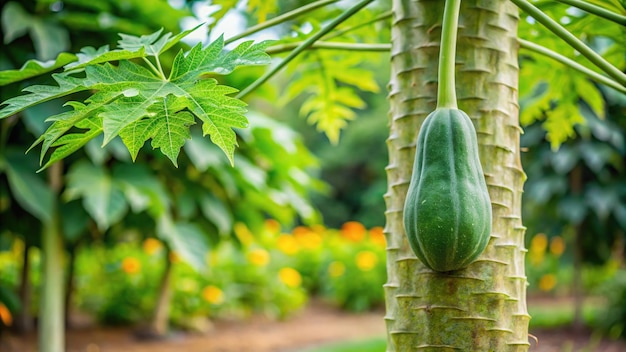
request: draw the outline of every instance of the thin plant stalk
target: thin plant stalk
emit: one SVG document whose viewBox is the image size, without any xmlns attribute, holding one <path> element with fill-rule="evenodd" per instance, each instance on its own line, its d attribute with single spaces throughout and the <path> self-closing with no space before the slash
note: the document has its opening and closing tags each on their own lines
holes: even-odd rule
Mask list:
<svg viewBox="0 0 626 352">
<path fill-rule="evenodd" d="M 374 0 L 362 0 L 354 6 L 350 8 L 321 29 L 321 30 L 309 38 L 295 49 L 284 59 L 258 79 L 239 93 L 236 98 L 241 99 L 263 84 L 277 73 L 301 53 L 309 48 L 317 41 L 341 23 L 346 20 L 373 1 Z"/>
<path fill-rule="evenodd" d="M 338 42 L 331 42 L 319 41 L 310 46 L 309 49 L 341 50 L 353 51 L 376 52 L 389 52 L 391 47 L 389 43 L 373 44 L 350 43 Z M 269 54 L 276 54 L 291 51 L 303 43 L 301 42 L 282 44 L 269 47 L 266 51 Z"/>
<path fill-rule="evenodd" d="M 573 0 L 557 0 L 557 1 L 579 9 L 589 13 L 617 23 L 623 26 L 626 26 L 626 17 L 601 7 L 593 4 L 587 1 Z"/>
<path fill-rule="evenodd" d="M 232 37 L 225 40 L 225 45 L 229 44 L 235 41 L 245 37 L 276 25 L 280 24 L 324 6 L 340 1 L 338 0 L 320 0 L 298 8 L 261 23 L 260 23 L 241 32 Z"/>
<path fill-rule="evenodd" d="M 327 40 L 338 37 L 349 32 L 363 27 L 368 26 L 379 21 L 385 20 L 392 17 L 392 12 L 388 11 L 383 13 L 369 21 L 364 22 L 335 32 L 327 36 L 323 39 Z"/>
<path fill-rule="evenodd" d="M 520 47 L 548 57 L 586 75 L 591 79 L 599 83 L 603 84 L 620 92 L 626 93 L 626 87 L 621 85 L 610 78 L 602 75 L 580 64 L 569 58 L 549 49 L 537 44 L 520 38 L 519 40 Z"/>
</svg>

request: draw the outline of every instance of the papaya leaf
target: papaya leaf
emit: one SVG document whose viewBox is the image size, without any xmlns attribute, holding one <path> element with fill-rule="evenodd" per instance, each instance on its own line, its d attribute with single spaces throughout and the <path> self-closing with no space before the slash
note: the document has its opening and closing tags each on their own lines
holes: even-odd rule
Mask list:
<svg viewBox="0 0 626 352">
<path fill-rule="evenodd" d="M 270 57 L 265 53 L 265 49 L 271 45 L 274 41 L 263 41 L 255 44 L 251 41 L 243 42 L 231 51 L 227 52 L 223 50 L 224 44 L 224 37 L 220 36 L 204 49 L 201 44 L 197 44 L 186 54 L 179 52 L 174 61 L 170 78 L 173 82 L 181 82 L 195 79 L 199 76 L 205 74 L 214 73 L 223 75 L 231 73 L 237 66 L 252 65 L 264 65 L 269 63 Z"/>
<path fill-rule="evenodd" d="M 69 155 L 83 147 L 88 142 L 102 133 L 101 122 L 101 118 L 97 117 L 94 117 L 82 120 L 74 126 L 80 129 L 87 131 L 81 132 L 66 134 L 57 139 L 51 146 L 56 147 L 49 159 L 40 171 L 46 168 L 55 162 L 63 159 Z"/>
<path fill-rule="evenodd" d="M 112 176 L 118 186 L 119 185 L 132 209 L 135 212 L 140 212 L 146 210 L 155 218 L 159 217 L 169 210 L 171 200 L 162 183 L 149 168 L 144 165 L 125 163 L 118 163 L 113 166 Z"/>
<path fill-rule="evenodd" d="M 52 74 L 52 78 L 57 82 L 58 86 L 44 85 L 35 85 L 27 87 L 22 91 L 29 93 L 11 98 L 3 102 L 4 107 L 0 109 L 0 119 L 6 118 L 24 110 L 29 107 L 57 98 L 65 96 L 89 89 L 82 85 L 82 79 L 70 76 L 65 73 L 58 73 Z"/>
<path fill-rule="evenodd" d="M 53 71 L 76 60 L 77 56 L 67 53 L 60 53 L 56 59 L 43 62 L 38 60 L 28 60 L 20 69 L 0 71 L 0 86 L 6 85 Z"/>
<path fill-rule="evenodd" d="M 76 70 L 81 69 L 89 65 L 93 65 L 112 61 L 127 60 L 142 57 L 145 55 L 145 49 L 141 48 L 136 51 L 120 50 L 110 50 L 107 44 L 97 49 L 90 47 L 84 47 L 76 56 L 78 60 L 69 64 L 64 67 L 67 70 Z"/>
<path fill-rule="evenodd" d="M 278 7 L 278 2 L 273 1 L 257 0 L 248 0 L 248 13 L 255 13 L 259 23 L 264 22 L 267 18 L 269 14 L 277 13 Z"/>
<path fill-rule="evenodd" d="M 67 187 L 64 196 L 70 199 L 82 199 L 83 206 L 90 216 L 94 219 L 100 230 L 105 230 L 118 221 L 127 213 L 128 206 L 123 193 L 103 167 L 94 165 L 88 162 L 80 162 L 73 165 L 70 169 L 67 176 Z"/>
<path fill-rule="evenodd" d="M 289 73 L 293 73 L 293 77 L 286 87 L 280 103 L 285 104 L 303 95 L 305 99 L 300 110 L 300 115 L 304 117 L 321 132 L 325 133 L 331 143 L 337 143 L 342 129 L 346 127 L 349 121 L 355 119 L 356 115 L 355 109 L 362 109 L 366 107 L 365 101 L 357 94 L 357 90 L 373 92 L 379 92 L 379 87 L 372 71 L 362 67 L 368 57 L 374 61 L 381 58 L 373 55 L 368 56 L 361 53 L 354 53 L 317 50 L 305 53 L 288 66 Z M 298 36 L 289 40 L 302 40 L 310 35 L 298 31 Z M 314 28 L 312 32 L 316 32 L 320 25 L 314 22 Z M 347 42 L 354 42 L 356 38 L 343 38 Z"/>
<path fill-rule="evenodd" d="M 219 6 L 221 7 L 210 16 L 215 20 L 208 25 L 210 29 L 214 27 L 230 10 L 235 8 L 239 0 L 213 0 L 211 4 Z"/>
<path fill-rule="evenodd" d="M 7 151 L 4 164 L 9 186 L 13 195 L 20 206 L 41 221 L 46 222 L 50 221 L 54 200 L 54 195 L 43 179 L 36 174 L 35 175 L 33 166 L 36 166 L 36 161 L 31 165 L 29 158 L 25 158 L 23 153 L 15 151 Z"/>
<path fill-rule="evenodd" d="M 184 31 L 174 36 L 170 33 L 167 33 L 161 36 L 162 29 L 149 35 L 137 36 L 124 34 L 120 34 L 122 39 L 118 41 L 119 47 L 132 52 L 145 51 L 146 54 L 150 56 L 157 56 L 172 47 L 189 34 L 203 25 L 204 24 L 199 24 L 199 25 Z"/>
<path fill-rule="evenodd" d="M 83 101 L 73 101 L 66 104 L 74 109 L 48 118 L 53 123 L 48 129 L 32 146 L 43 143 L 41 163 L 51 147 L 57 147 L 44 167 L 69 155 L 100 134 L 104 133 L 103 146 L 120 135 L 134 160 L 139 150 L 148 139 L 152 139 L 152 146 L 161 150 L 175 165 L 180 149 L 189 137 L 189 126 L 195 123 L 196 118 L 202 121 L 202 131 L 225 153 L 232 165 L 236 143 L 236 135 L 232 129 L 246 127 L 248 123 L 244 115 L 246 103 L 229 95 L 238 90 L 217 83 L 215 79 L 203 77 L 208 74 L 228 74 L 240 66 L 262 65 L 270 63 L 270 58 L 264 51 L 272 42 L 266 41 L 255 44 L 251 41 L 245 42 L 229 51 L 224 50 L 224 41 L 221 37 L 203 49 L 200 43 L 187 52 L 181 51 L 176 55 L 168 79 L 160 65 L 158 56 L 176 44 L 196 27 L 174 36 L 170 33 L 161 34 L 161 30 L 149 35 L 135 36 L 122 34 L 119 43 L 120 49 L 110 50 L 106 45 L 98 49 L 86 47 L 77 56 L 77 61 L 64 66 L 66 71 L 52 75 L 57 85 L 35 85 L 25 89 L 26 94 L 9 99 L 1 104 L 5 106 L 0 109 L 0 120 L 37 104 L 79 92 L 87 91 L 92 95 Z M 133 58 L 143 58 L 145 66 L 138 62 L 128 61 Z M 156 58 L 152 61 L 147 59 L 151 56 Z"/>
<path fill-rule="evenodd" d="M 161 148 L 162 153 L 169 157 L 174 165 L 177 166 L 177 157 L 181 148 L 190 137 L 189 126 L 195 123 L 193 115 L 186 111 L 181 111 L 181 107 L 183 99 L 171 95 L 150 107 L 156 113 L 163 111 L 163 115 L 158 118 L 154 118 L 148 117 L 133 123 L 120 131 L 120 137 L 131 153 L 133 160 L 135 160 L 138 152 L 148 138 L 152 138 L 152 144 L 153 148 Z"/>
<path fill-rule="evenodd" d="M 206 257 L 209 250 L 209 246 L 207 238 L 200 228 L 195 224 L 183 222 L 175 222 L 167 215 L 162 215 L 157 222 L 157 233 L 160 238 L 169 244 L 172 250 L 182 259 L 198 271 L 202 271 L 206 269 L 207 265 Z"/>
</svg>

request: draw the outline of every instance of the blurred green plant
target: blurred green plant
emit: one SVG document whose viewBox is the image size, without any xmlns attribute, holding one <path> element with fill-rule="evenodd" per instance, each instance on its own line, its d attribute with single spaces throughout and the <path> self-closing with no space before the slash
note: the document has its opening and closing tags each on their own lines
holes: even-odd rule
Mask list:
<svg viewBox="0 0 626 352">
<path fill-rule="evenodd" d="M 361 311 L 382 306 L 384 298 L 382 286 L 385 281 L 385 241 L 380 226 L 368 230 L 359 222 L 348 222 L 340 229 L 328 229 L 320 225 L 295 227 L 290 233 L 283 232 L 277 220 L 266 220 L 263 227 L 253 230 L 240 221 L 234 225 L 235 237 L 219 241 L 203 258 L 207 270 L 199 271 L 185 261 L 174 251 L 168 251 L 164 242 L 154 237 L 143 238 L 139 233 L 127 230 L 125 235 L 117 241 L 98 241 L 78 252 L 76 260 L 74 306 L 78 311 L 92 315 L 103 324 L 133 324 L 149 320 L 158 299 L 158 287 L 168 260 L 172 265 L 172 298 L 169 319 L 177 327 L 193 329 L 200 328 L 199 322 L 208 318 L 244 318 L 257 313 L 280 319 L 288 316 L 303 306 L 310 297 L 320 297 L 348 310 Z M 0 281 L 3 287 L 17 287 L 19 270 L 17 263 L 23 249 L 22 241 L 15 241 L 10 250 L 0 252 Z M 37 261 L 30 270 L 37 272 L 39 265 Z"/>
</svg>

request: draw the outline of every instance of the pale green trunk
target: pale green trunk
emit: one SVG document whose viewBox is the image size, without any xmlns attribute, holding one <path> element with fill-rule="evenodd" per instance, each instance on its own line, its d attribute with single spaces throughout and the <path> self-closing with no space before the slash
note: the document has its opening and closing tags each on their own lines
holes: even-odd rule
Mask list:
<svg viewBox="0 0 626 352">
<path fill-rule="evenodd" d="M 404 235 L 402 216 L 404 201 L 410 180 L 418 131 L 424 119 L 436 107 L 438 53 L 444 0 L 419 1 L 393 0 L 392 67 L 389 98 L 390 104 L 390 136 L 388 140 L 389 155 L 386 224 L 388 279 L 385 288 L 387 307 L 386 321 L 388 333 L 387 351 L 527 351 L 529 318 L 526 305 L 526 278 L 524 268 L 524 228 L 521 221 L 521 198 L 524 176 L 520 162 L 518 109 L 517 8 L 508 0 L 466 0 L 462 3 L 457 50 L 457 94 L 460 108 L 470 115 L 477 130 L 481 160 L 492 202 L 493 222 L 491 239 L 484 254 L 466 269 L 452 274 L 440 274 L 427 269 L 413 254 Z"/>
<path fill-rule="evenodd" d="M 39 352 L 65 352 L 64 329 L 65 325 L 64 314 L 64 271 L 63 260 L 64 254 L 63 235 L 61 231 L 57 202 L 62 180 L 62 166 L 59 162 L 49 168 L 50 187 L 56 195 L 51 216 L 51 220 L 43 224 L 42 252 L 43 250 L 42 272 L 41 307 L 39 317 Z"/>
</svg>

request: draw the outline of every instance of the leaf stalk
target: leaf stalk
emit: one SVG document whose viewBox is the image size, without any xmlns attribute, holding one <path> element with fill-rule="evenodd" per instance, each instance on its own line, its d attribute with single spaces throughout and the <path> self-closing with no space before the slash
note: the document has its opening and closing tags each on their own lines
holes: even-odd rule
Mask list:
<svg viewBox="0 0 626 352">
<path fill-rule="evenodd" d="M 241 99 L 256 89 L 267 81 L 276 74 L 284 67 L 301 53 L 309 48 L 317 41 L 337 26 L 346 20 L 373 1 L 374 0 L 362 0 L 352 7 L 348 9 L 332 21 L 325 26 L 318 32 L 303 42 L 297 47 L 284 59 L 245 89 L 239 92 L 236 97 L 237 99 Z"/>
<path fill-rule="evenodd" d="M 570 6 L 575 7 L 579 9 L 589 13 L 617 23 L 623 26 L 626 26 L 626 16 L 624 16 L 588 2 L 579 0 L 557 0 L 557 1 Z"/>
<path fill-rule="evenodd" d="M 344 50 L 354 51 L 375 52 L 389 52 L 392 46 L 388 43 L 373 44 L 357 43 L 334 42 L 318 41 L 309 47 L 308 49 Z M 296 42 L 294 43 L 280 44 L 269 47 L 265 52 L 269 54 L 276 54 L 291 51 L 304 42 Z"/>
<path fill-rule="evenodd" d="M 226 46 L 227 45 L 235 41 L 268 28 L 280 24 L 324 6 L 334 3 L 340 0 L 320 0 L 298 8 L 251 27 L 224 41 Z"/>
<path fill-rule="evenodd" d="M 626 88 L 610 78 L 600 74 L 580 64 L 569 58 L 549 49 L 535 43 L 519 38 L 518 40 L 520 47 L 545 56 L 588 76 L 591 79 L 597 82 L 605 85 L 618 91 L 626 94 Z"/>
<path fill-rule="evenodd" d="M 599 68 L 622 85 L 626 85 L 626 75 L 606 60 L 557 22 L 526 0 L 511 0 L 514 4 L 524 11 L 529 15 L 567 43 L 573 48 L 579 52 Z"/>
</svg>

